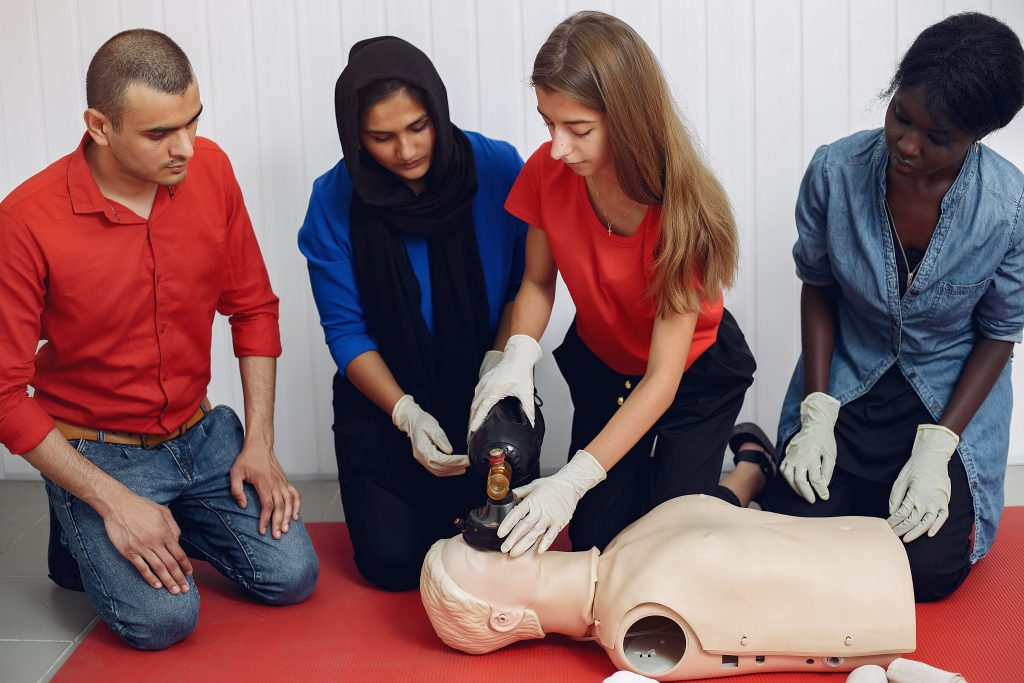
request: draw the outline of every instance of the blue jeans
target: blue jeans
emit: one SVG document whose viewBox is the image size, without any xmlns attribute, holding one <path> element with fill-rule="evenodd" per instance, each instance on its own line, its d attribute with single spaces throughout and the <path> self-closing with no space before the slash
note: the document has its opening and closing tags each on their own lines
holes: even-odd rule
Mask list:
<svg viewBox="0 0 1024 683">
<path fill-rule="evenodd" d="M 246 483 L 247 508 L 241 509 L 230 493 L 229 471 L 242 447 L 244 432 L 236 414 L 226 406 L 217 406 L 184 435 L 152 449 L 81 440 L 70 442 L 83 456 L 138 495 L 169 507 L 181 531 L 180 545 L 190 557 L 205 560 L 253 598 L 275 606 L 300 602 L 311 594 L 319 574 L 319 564 L 303 522 L 292 522 L 280 541 L 258 533 L 260 506 L 256 490 Z M 110 542 L 102 518 L 90 506 L 47 479 L 47 491 L 69 547 L 79 565 L 84 588 L 95 610 L 128 644 L 141 649 L 163 649 L 185 638 L 196 626 L 200 597 L 192 578 L 188 577 L 190 591 L 178 595 L 150 586 Z"/>
</svg>

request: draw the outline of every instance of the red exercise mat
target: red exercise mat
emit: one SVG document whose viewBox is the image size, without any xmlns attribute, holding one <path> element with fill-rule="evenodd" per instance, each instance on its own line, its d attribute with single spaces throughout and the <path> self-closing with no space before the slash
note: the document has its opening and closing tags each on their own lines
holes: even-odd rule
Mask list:
<svg viewBox="0 0 1024 683">
<path fill-rule="evenodd" d="M 194 563 L 202 597 L 199 626 L 188 639 L 162 652 L 141 652 L 131 649 L 103 624 L 96 626 L 53 678 L 57 683 L 108 681 L 339 681 L 420 683 L 425 682 L 600 682 L 615 671 L 602 649 L 594 643 L 580 643 L 558 636 L 518 644 L 481 657 L 451 651 L 435 637 L 416 593 L 392 594 L 370 588 L 357 573 L 345 524 L 308 524 L 321 564 L 320 581 L 312 597 L 300 606 L 269 608 L 246 600 L 232 584 L 202 562 Z M 1024 508 L 1006 508 L 994 552 L 976 566 L 959 591 L 941 603 L 918 606 L 918 650 L 910 657 L 948 670 L 962 672 L 970 683 L 1001 683 L 1023 679 L 1011 644 L 1024 625 Z M 779 683 L 793 681 L 839 682 L 846 674 L 786 674 L 761 674 L 713 680 L 743 683 Z"/>
</svg>

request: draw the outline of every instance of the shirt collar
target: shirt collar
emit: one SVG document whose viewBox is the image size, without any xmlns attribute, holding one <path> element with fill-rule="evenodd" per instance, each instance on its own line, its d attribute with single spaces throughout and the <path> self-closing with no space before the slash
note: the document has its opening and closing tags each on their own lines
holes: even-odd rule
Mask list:
<svg viewBox="0 0 1024 683">
<path fill-rule="evenodd" d="M 945 211 L 949 203 L 958 201 L 960 197 L 972 183 L 977 172 L 980 158 L 980 142 L 970 145 L 964 161 L 954 181 L 944 196 L 941 203 L 941 210 Z M 875 168 L 877 182 L 883 196 L 886 192 L 887 178 L 886 174 L 889 162 L 889 155 L 884 134 L 884 128 L 878 130 L 878 137 L 872 157 L 872 163 Z"/>
<path fill-rule="evenodd" d="M 68 188 L 73 211 L 77 214 L 103 213 L 108 220 L 115 224 L 132 224 L 145 223 L 146 221 L 126 208 L 119 213 L 113 203 L 101 193 L 85 158 L 85 147 L 92 143 L 90 135 L 85 132 L 79 145 L 71 156 L 68 168 Z M 175 187 L 168 187 L 169 196 L 172 200 L 177 193 L 182 183 Z M 160 194 L 158 187 L 157 200 Z"/>
</svg>

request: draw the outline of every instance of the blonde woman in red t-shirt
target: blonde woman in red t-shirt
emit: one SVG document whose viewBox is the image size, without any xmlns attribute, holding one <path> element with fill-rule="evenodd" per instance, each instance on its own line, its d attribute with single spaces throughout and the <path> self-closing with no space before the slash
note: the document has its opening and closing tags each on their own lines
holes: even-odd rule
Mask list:
<svg viewBox="0 0 1024 683">
<path fill-rule="evenodd" d="M 552 311 L 557 273 L 561 273 L 576 306 L 576 319 L 554 355 L 570 389 L 574 407 L 569 463 L 558 472 L 516 491 L 523 499 L 499 528 L 503 551 L 519 555 L 537 543 L 542 553 L 572 517 L 570 536 L 575 549 L 603 548 L 618 532 L 658 504 L 681 494 L 708 493 L 745 506 L 773 474 L 770 453 L 748 450 L 737 455 L 737 470 L 719 487 L 722 455 L 756 366 L 742 334 L 722 302 L 722 290 L 732 284 L 737 260 L 737 235 L 727 195 L 699 155 L 677 113 L 658 62 L 642 38 L 627 24 L 607 14 L 589 11 L 575 14 L 558 25 L 538 53 L 531 78 L 541 115 L 552 137 L 527 161 L 506 202 L 506 210 L 529 223 L 525 277 L 513 307 L 511 336 L 501 362 L 476 385 L 469 430 L 479 427 L 492 406 L 504 396 L 516 395 L 532 418 L 533 368 L 541 353 L 539 343 Z"/>
</svg>

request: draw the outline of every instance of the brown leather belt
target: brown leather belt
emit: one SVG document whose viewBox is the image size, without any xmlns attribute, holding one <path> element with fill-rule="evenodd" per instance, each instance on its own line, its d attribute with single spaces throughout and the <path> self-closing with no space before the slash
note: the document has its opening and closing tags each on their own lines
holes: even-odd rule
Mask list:
<svg viewBox="0 0 1024 683">
<path fill-rule="evenodd" d="M 167 441 L 183 435 L 203 418 L 211 408 L 211 404 L 208 399 L 204 397 L 196 413 L 178 428 L 169 434 L 163 435 L 157 435 L 99 430 L 73 425 L 54 419 L 57 429 L 69 440 L 80 440 L 99 441 L 101 433 L 103 442 L 112 444 L 141 446 L 147 449 L 151 449 Z"/>
</svg>

